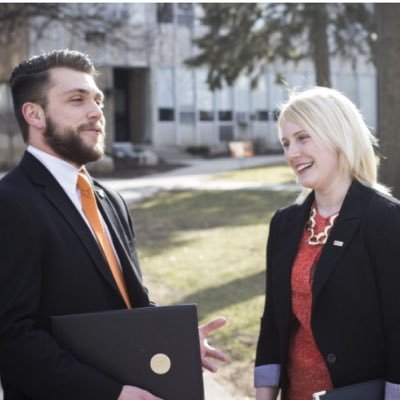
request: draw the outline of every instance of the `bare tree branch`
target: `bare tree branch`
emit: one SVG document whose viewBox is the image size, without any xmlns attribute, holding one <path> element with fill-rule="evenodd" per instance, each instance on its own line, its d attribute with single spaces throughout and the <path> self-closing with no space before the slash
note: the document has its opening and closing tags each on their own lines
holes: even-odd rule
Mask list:
<svg viewBox="0 0 400 400">
<path fill-rule="evenodd" d="M 144 32 L 133 29 L 128 22 L 132 16 L 134 4 L 124 3 L 117 4 L 97 3 L 0 3 L 0 44 L 6 44 L 11 40 L 15 40 L 18 33 L 18 28 L 31 23 L 37 40 L 43 38 L 53 24 L 62 23 L 64 29 L 74 36 L 93 38 L 97 37 L 99 41 L 105 41 L 111 44 L 119 46 L 125 49 L 132 49 L 138 38 L 144 36 Z"/>
</svg>

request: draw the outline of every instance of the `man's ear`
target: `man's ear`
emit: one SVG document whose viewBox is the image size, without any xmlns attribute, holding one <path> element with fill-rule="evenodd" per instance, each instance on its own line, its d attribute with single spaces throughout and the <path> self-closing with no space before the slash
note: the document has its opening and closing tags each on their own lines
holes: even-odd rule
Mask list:
<svg viewBox="0 0 400 400">
<path fill-rule="evenodd" d="M 41 105 L 34 103 L 28 102 L 23 104 L 22 108 L 22 112 L 27 123 L 31 126 L 41 130 L 45 128 L 46 124 L 45 118 L 45 114 L 43 109 Z"/>
</svg>

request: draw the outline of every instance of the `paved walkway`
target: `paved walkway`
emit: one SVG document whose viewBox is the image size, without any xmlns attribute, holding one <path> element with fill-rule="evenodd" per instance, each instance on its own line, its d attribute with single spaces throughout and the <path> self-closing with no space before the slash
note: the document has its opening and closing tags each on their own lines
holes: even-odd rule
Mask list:
<svg viewBox="0 0 400 400">
<path fill-rule="evenodd" d="M 105 185 L 119 192 L 127 202 L 136 202 L 153 196 L 158 192 L 166 190 L 271 190 L 275 191 L 284 189 L 298 191 L 299 187 L 295 184 L 276 185 L 264 184 L 260 182 L 246 182 L 215 180 L 214 175 L 218 173 L 240 169 L 273 164 L 283 161 L 283 156 L 279 155 L 270 155 L 266 156 L 259 156 L 243 159 L 237 159 L 229 157 L 214 159 L 189 159 L 184 161 L 185 166 L 163 173 L 156 174 L 148 176 L 119 179 L 109 178 L 99 179 Z"/>
<path fill-rule="evenodd" d="M 162 173 L 147 176 L 121 179 L 109 178 L 100 179 L 100 181 L 109 187 L 120 192 L 126 201 L 130 203 L 139 201 L 153 196 L 160 191 L 169 190 L 282 190 L 284 189 L 298 191 L 299 187 L 295 184 L 283 185 L 268 185 L 256 182 L 237 182 L 218 180 L 212 179 L 215 174 L 239 169 L 273 164 L 284 160 L 281 155 L 270 155 L 266 156 L 258 156 L 242 159 L 236 159 L 231 157 L 214 159 L 202 159 L 168 160 L 175 165 L 180 162 L 186 166 Z M 224 388 L 218 381 L 218 374 L 214 375 L 206 372 L 204 376 L 205 400 L 240 400 L 227 392 Z M 3 400 L 2 390 L 0 386 L 0 400 Z M 0 179 L 5 174 L 0 172 Z"/>
</svg>

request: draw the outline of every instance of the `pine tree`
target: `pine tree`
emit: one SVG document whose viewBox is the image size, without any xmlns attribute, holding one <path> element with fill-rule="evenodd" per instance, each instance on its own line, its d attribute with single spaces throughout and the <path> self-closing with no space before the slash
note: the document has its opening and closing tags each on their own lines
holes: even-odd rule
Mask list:
<svg viewBox="0 0 400 400">
<path fill-rule="evenodd" d="M 296 63 L 303 59 L 311 58 L 314 64 L 317 84 L 330 86 L 329 56 L 335 54 L 339 54 L 355 63 L 358 54 L 373 55 L 371 33 L 374 29 L 374 18 L 372 6 L 365 4 L 355 4 L 329 3 L 325 4 L 305 3 L 242 3 L 228 4 L 224 3 L 212 4 L 202 4 L 204 12 L 201 22 L 209 29 L 204 35 L 194 40 L 200 53 L 186 62 L 191 66 L 209 65 L 208 82 L 211 89 L 220 88 L 224 79 L 230 86 L 241 73 L 249 74 L 254 87 L 265 65 L 279 59 L 285 61 L 292 61 Z"/>
</svg>

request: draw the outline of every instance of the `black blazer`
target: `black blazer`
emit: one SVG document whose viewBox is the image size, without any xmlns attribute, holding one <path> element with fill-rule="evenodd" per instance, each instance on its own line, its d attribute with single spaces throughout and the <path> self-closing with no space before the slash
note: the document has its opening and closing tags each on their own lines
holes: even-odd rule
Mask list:
<svg viewBox="0 0 400 400">
<path fill-rule="evenodd" d="M 6 400 L 46 399 L 50 400 L 95 399 L 113 400 L 117 398 L 124 382 L 117 382 L 97 370 L 82 364 L 71 355 L 61 349 L 52 337 L 50 316 L 72 313 L 91 312 L 124 308 L 124 303 L 110 271 L 90 230 L 62 188 L 46 168 L 32 154 L 26 153 L 19 165 L 0 181 L 0 373 Z M 135 239 L 131 221 L 126 205 L 119 196 L 95 182 L 95 191 L 100 210 L 110 230 L 122 267 L 132 304 L 137 307 L 149 306 L 149 300 L 146 289 L 142 286 L 141 275 L 135 249 Z"/>
<path fill-rule="evenodd" d="M 317 345 L 325 360 L 334 388 L 381 377 L 393 383 L 400 383 L 400 201 L 381 194 L 354 181 L 348 191 L 338 217 L 327 241 L 323 248 L 315 271 L 312 289 L 311 327 Z M 314 197 L 313 192 L 302 205 L 293 205 L 278 211 L 271 220 L 267 251 L 267 282 L 266 301 L 257 348 L 256 365 L 280 364 L 282 368 L 280 385 L 283 389 L 283 396 L 288 385 L 288 380 L 286 372 L 292 313 L 291 306 L 291 270 Z"/>
</svg>

